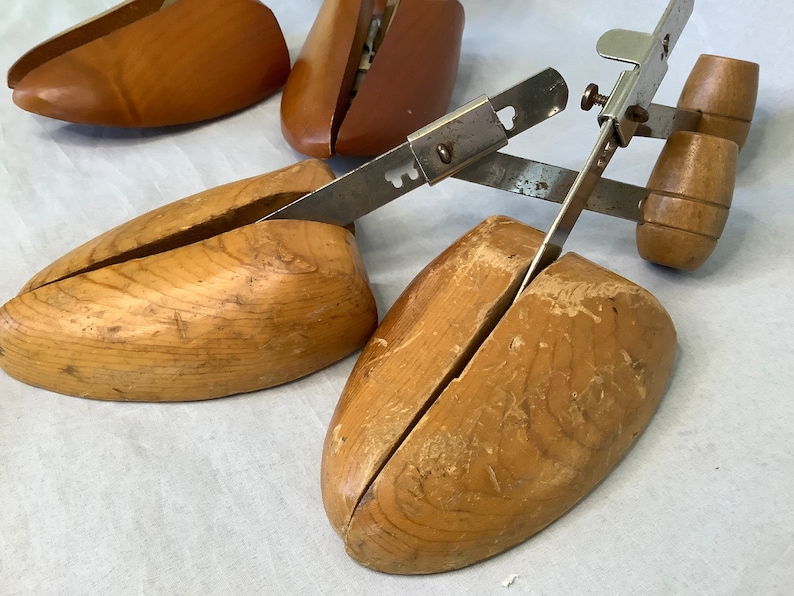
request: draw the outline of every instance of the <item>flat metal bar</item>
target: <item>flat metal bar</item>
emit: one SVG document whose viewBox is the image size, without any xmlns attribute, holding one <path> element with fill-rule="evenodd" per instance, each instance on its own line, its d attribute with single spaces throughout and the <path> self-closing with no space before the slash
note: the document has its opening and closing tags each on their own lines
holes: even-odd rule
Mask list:
<svg viewBox="0 0 794 596">
<path fill-rule="evenodd" d="M 671 0 L 652 34 L 617 29 L 606 32 L 597 42 L 597 51 L 602 57 L 635 64 L 634 69 L 621 73 L 599 116 L 601 126 L 598 141 L 570 189 L 555 220 L 543 241 L 531 264 L 519 289 L 516 299 L 536 276 L 561 254 L 563 245 L 617 148 L 627 146 L 646 116 L 656 92 L 667 71 L 667 61 L 681 34 L 693 10 L 694 0 Z"/>
<path fill-rule="evenodd" d="M 457 173 L 452 177 L 488 187 L 559 204 L 564 202 L 567 192 L 572 186 L 578 173 L 576 171 L 499 152 L 494 152 Z M 597 183 L 585 206 L 586 210 L 639 223 L 643 221 L 640 204 L 649 194 L 649 189 L 617 181 L 601 178 Z"/>
<path fill-rule="evenodd" d="M 423 185 L 427 182 L 419 173 L 411 146 L 406 142 L 311 193 L 267 215 L 260 220 L 279 219 L 296 219 L 309 220 L 344 226 L 411 191 Z"/>
<path fill-rule="evenodd" d="M 553 69 L 548 69 L 491 98 L 481 97 L 425 127 L 420 135 L 411 135 L 411 139 L 321 188 L 266 216 L 261 219 L 305 219 L 341 225 L 346 225 L 425 183 L 438 181 L 453 174 L 473 161 L 504 146 L 510 138 L 562 111 L 567 103 L 567 87 L 561 75 Z M 450 162 L 445 162 L 441 153 L 435 156 L 438 161 L 431 163 L 433 156 L 425 147 L 420 151 L 422 163 L 418 162 L 412 146 L 432 136 L 434 146 L 444 145 L 449 152 Z M 495 112 L 511 105 L 515 111 L 512 124 L 506 131 Z M 466 136 L 490 139 L 488 143 L 460 143 L 459 139 Z M 472 117 L 482 113 L 482 118 Z"/>
<path fill-rule="evenodd" d="M 620 144 L 613 122 L 607 119 L 601 126 L 601 132 L 595 146 L 568 192 L 560 210 L 533 259 L 516 295 L 516 300 L 529 283 L 544 269 L 560 256 L 563 246 L 586 204 L 601 176 Z"/>
<path fill-rule="evenodd" d="M 696 131 L 701 119 L 702 113 L 654 103 L 650 105 L 648 112 L 649 120 L 639 125 L 634 135 L 660 139 L 667 139 L 673 133 L 679 131 Z"/>
<path fill-rule="evenodd" d="M 512 126 L 506 128 L 505 132 L 509 139 L 550 118 L 565 109 L 569 95 L 567 84 L 559 72 L 552 68 L 548 68 L 535 75 L 523 83 L 512 87 L 490 98 L 493 109 L 498 113 L 506 109 L 513 108 Z"/>
</svg>

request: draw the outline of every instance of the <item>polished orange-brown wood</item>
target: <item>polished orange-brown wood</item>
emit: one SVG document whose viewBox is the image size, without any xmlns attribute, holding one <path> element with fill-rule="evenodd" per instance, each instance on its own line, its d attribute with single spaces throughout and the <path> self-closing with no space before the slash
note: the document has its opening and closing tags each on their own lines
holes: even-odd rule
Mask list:
<svg viewBox="0 0 794 596">
<path fill-rule="evenodd" d="M 742 147 L 749 133 L 757 98 L 759 79 L 759 64 L 715 55 L 700 55 L 684 86 L 677 105 L 682 108 L 702 112 L 697 131 L 703 133 L 730 139 Z"/>
<path fill-rule="evenodd" d="M 693 270 L 703 265 L 712 253 L 726 224 L 734 190 L 738 152 L 748 136 L 755 107 L 758 88 L 759 65 L 751 62 L 711 55 L 701 55 L 686 82 L 677 107 L 702 113 L 695 131 L 672 133 L 658 159 L 647 185 L 651 192 L 642 205 L 643 222 L 637 226 L 637 244 L 640 255 L 647 260 L 678 269 Z"/>
<path fill-rule="evenodd" d="M 367 37 L 373 11 L 373 0 L 325 0 L 322 5 L 284 88 L 281 104 L 281 126 L 284 137 L 292 147 L 303 154 L 318 158 L 327 158 L 333 154 L 336 133 L 346 110 L 350 92 L 361 57 L 362 49 Z"/>
<path fill-rule="evenodd" d="M 371 0 L 325 0 L 285 87 L 281 107 L 282 132 L 291 146 L 302 153 L 315 157 L 325 158 L 333 154 L 367 156 L 380 154 L 404 141 L 407 135 L 441 116 L 447 111 L 457 71 L 464 20 L 463 8 L 457 0 L 401 0 L 394 9 L 388 28 L 369 68 L 354 93 L 353 87 L 373 15 L 383 10 L 385 2 L 374 8 Z"/>
<path fill-rule="evenodd" d="M 407 135 L 444 115 L 448 109 L 457 74 L 464 23 L 464 9 L 457 0 L 401 0 L 395 12 L 388 31 L 345 116 L 339 129 L 335 150 L 339 155 L 374 155 L 382 153 L 404 142 Z"/>
<path fill-rule="evenodd" d="M 256 0 L 177 0 L 159 9 L 155 4 L 130 2 L 42 44 L 21 58 L 9 73 L 9 84 L 14 87 L 13 100 L 21 108 L 44 116 L 81 124 L 133 127 L 156 126 L 190 123 L 225 115 L 256 103 L 279 89 L 289 74 L 289 55 L 281 30 L 271 10 Z"/>
<path fill-rule="evenodd" d="M 636 234 L 638 250 L 641 257 L 655 263 L 683 270 L 694 270 L 701 266 L 713 252 L 726 224 L 734 189 L 739 146 L 732 140 L 695 132 L 674 132 L 667 141 L 646 185 L 652 191 L 642 204 L 643 223 L 637 226 Z"/>
<path fill-rule="evenodd" d="M 7 76 L 8 87 L 13 89 L 22 78 L 33 69 L 58 56 L 119 29 L 158 11 L 164 5 L 164 0 L 127 0 L 97 15 L 62 32 L 39 44 L 20 57 L 9 69 Z"/>
<path fill-rule="evenodd" d="M 486 265 L 498 251 L 489 246 L 480 253 L 471 247 L 466 251 L 451 250 L 423 271 L 386 317 L 361 354 L 331 421 L 323 452 L 322 495 L 330 519 L 351 557 L 373 570 L 405 574 L 432 573 L 459 568 L 504 551 L 546 527 L 582 499 L 622 457 L 647 424 L 666 387 L 676 351 L 675 329 L 667 313 L 646 290 L 577 256 L 567 254 L 543 271 L 503 316 L 492 315 L 493 331 L 483 326 L 480 301 L 469 310 L 462 306 L 470 295 L 468 287 L 489 288 L 492 271 Z M 448 286 L 465 285 L 458 306 L 437 312 L 433 306 L 444 275 Z M 452 353 L 460 359 L 451 368 Z"/>
<path fill-rule="evenodd" d="M 256 222 L 263 215 L 328 182 L 334 176 L 324 164 L 312 160 L 266 175 L 219 187 L 163 207 L 119 227 L 79 247 L 33 278 L 17 296 L 0 308 L 0 368 L 21 381 L 61 393 L 100 399 L 147 401 L 182 401 L 212 398 L 269 387 L 309 374 L 361 348 L 377 324 L 376 306 L 353 235 L 343 228 L 314 222 L 285 220 Z"/>
</svg>

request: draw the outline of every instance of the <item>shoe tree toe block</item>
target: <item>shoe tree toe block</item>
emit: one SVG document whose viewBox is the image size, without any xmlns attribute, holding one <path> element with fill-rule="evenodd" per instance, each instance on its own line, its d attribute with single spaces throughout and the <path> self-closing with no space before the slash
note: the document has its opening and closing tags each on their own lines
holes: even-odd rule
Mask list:
<svg viewBox="0 0 794 596">
<path fill-rule="evenodd" d="M 492 288 L 493 273 L 475 280 L 472 276 L 487 270 L 482 255 L 491 254 L 490 264 L 523 271 L 532 255 L 518 250 L 506 252 L 464 249 L 464 239 L 425 270 L 386 316 L 359 358 L 334 414 L 325 442 L 322 478 L 323 496 L 328 516 L 352 558 L 370 568 L 388 573 L 419 574 L 453 570 L 497 554 L 537 533 L 576 504 L 611 470 L 646 426 L 665 389 L 676 350 L 675 330 L 669 316 L 648 291 L 573 254 L 565 255 L 539 275 L 502 317 L 496 314 L 493 329 L 466 308 L 433 309 L 434 294 L 425 290 L 449 287 L 461 305 L 477 295 L 477 288 Z M 464 341 L 475 334 L 485 341 L 478 347 Z M 536 230 L 526 248 L 543 236 Z M 512 281 L 501 286 L 512 297 Z M 499 235 L 490 229 L 488 245 Z M 458 279 L 470 279 L 462 288 Z"/>
<path fill-rule="evenodd" d="M 278 23 L 270 9 L 255 0 L 179 0 L 160 9 L 151 2 L 131 2 L 42 44 L 19 59 L 9 72 L 9 85 L 14 88 L 13 101 L 22 109 L 52 118 L 80 124 L 126 127 L 149 127 L 191 123 L 218 117 L 247 107 L 267 97 L 284 84 L 290 69 L 288 50 Z"/>
<path fill-rule="evenodd" d="M 380 154 L 404 142 L 406 136 L 444 114 L 448 107 L 457 73 L 464 22 L 464 9 L 457 0 L 400 0 L 395 9 L 386 34 L 354 97 L 352 91 L 373 15 L 383 11 L 385 3 L 368 0 L 325 0 L 285 85 L 281 103 L 281 126 L 284 137 L 295 150 L 312 157 L 325 158 L 335 154 L 351 156 L 371 156 Z"/>
<path fill-rule="evenodd" d="M 376 306 L 353 235 L 344 228 L 309 221 L 279 220 L 254 223 L 258 218 L 333 179 L 333 173 L 321 162 L 309 161 L 266 175 L 226 185 L 165 206 L 111 230 L 61 258 L 31 280 L 19 294 L 0 308 L 0 367 L 18 380 L 59 393 L 99 399 L 134 401 L 181 401 L 206 399 L 265 388 L 298 378 L 331 364 L 362 347 L 377 324 Z"/>
</svg>

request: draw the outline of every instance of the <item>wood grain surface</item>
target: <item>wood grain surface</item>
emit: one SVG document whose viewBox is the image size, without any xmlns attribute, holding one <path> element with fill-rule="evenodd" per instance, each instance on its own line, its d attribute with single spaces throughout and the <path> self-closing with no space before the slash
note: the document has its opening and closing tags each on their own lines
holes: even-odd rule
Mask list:
<svg viewBox="0 0 794 596">
<path fill-rule="evenodd" d="M 24 293 L 41 286 L 66 277 L 112 264 L 147 256 L 196 242 L 253 222 L 333 180 L 335 175 L 325 163 L 317 160 L 306 160 L 276 171 L 215 187 L 165 205 L 122 224 L 94 238 L 58 259 L 31 278 L 19 293 Z"/>
<path fill-rule="evenodd" d="M 318 158 L 327 158 L 334 154 L 335 136 L 347 109 L 350 93 L 367 36 L 373 12 L 373 0 L 324 0 L 322 5 L 285 85 L 281 103 L 281 126 L 284 137 L 293 148 L 306 155 Z"/>
<path fill-rule="evenodd" d="M 464 24 L 464 9 L 457 0 L 400 0 L 387 34 L 347 111 L 339 129 L 334 151 L 340 155 L 359 156 L 378 155 L 402 143 L 409 134 L 444 115 L 450 107 L 450 100 L 457 75 Z"/>
<path fill-rule="evenodd" d="M 7 78 L 8 87 L 13 89 L 20 80 L 32 70 L 46 62 L 58 56 L 128 25 L 160 10 L 165 0 L 127 0 L 81 23 L 77 24 L 37 45 L 22 56 L 8 69 Z"/>
<path fill-rule="evenodd" d="M 112 25 L 125 23 L 132 7 L 127 5 L 120 23 L 111 15 L 67 32 L 61 42 L 57 36 L 19 59 L 9 78 L 14 87 L 13 100 L 21 108 L 44 116 L 81 124 L 133 127 L 160 126 L 189 123 L 213 118 L 239 110 L 263 99 L 281 87 L 289 74 L 289 54 L 280 28 L 272 12 L 258 0 L 179 0 L 161 9 L 145 8 L 143 17 L 114 31 L 107 31 Z"/>
<path fill-rule="evenodd" d="M 742 147 L 749 133 L 757 98 L 760 66 L 756 63 L 726 57 L 704 54 L 699 57 L 684 86 L 677 105 L 681 108 L 703 112 L 697 131 L 732 140 Z"/>
<path fill-rule="evenodd" d="M 417 418 L 421 416 L 450 380 L 457 375 L 505 311 L 543 237 L 542 233 L 505 217 L 493 217 L 486 220 L 451 246 L 424 269 L 406 289 L 389 311 L 360 356 L 344 390 L 329 426 L 322 463 L 322 485 L 324 505 L 331 524 L 339 534 L 344 536 L 354 510 L 371 482 Z"/>
<path fill-rule="evenodd" d="M 205 399 L 264 388 L 303 376 L 348 355 L 363 345 L 377 324 L 376 305 L 352 234 L 343 228 L 307 221 L 280 220 L 251 224 L 205 240 L 143 258 L 134 259 L 67 278 L 19 295 L 0 308 L 0 366 L 10 375 L 26 383 L 61 393 L 110 400 L 176 401 Z"/>
<path fill-rule="evenodd" d="M 502 552 L 546 527 L 584 497 L 615 465 L 646 426 L 665 389 L 676 350 L 675 330 L 669 316 L 651 295 L 634 284 L 571 253 L 562 257 L 533 281 L 517 303 L 511 306 L 473 356 L 467 355 L 452 374 L 444 370 L 450 345 L 437 339 L 456 334 L 476 320 L 479 305 L 447 309 L 447 316 L 419 315 L 411 303 L 432 304 L 432 296 L 415 290 L 437 284 L 419 285 L 388 314 L 361 355 L 332 420 L 324 451 L 322 486 L 328 515 L 351 557 L 371 569 L 400 574 L 432 573 L 459 568 Z M 490 284 L 471 252 L 465 263 L 460 262 L 460 279 L 485 290 Z M 421 387 L 421 380 L 429 377 L 438 365 L 433 387 Z M 470 294 L 464 288 L 459 302 L 464 305 Z M 419 402 L 406 416 L 402 411 Z M 432 267 L 419 278 L 431 276 Z"/>
<path fill-rule="evenodd" d="M 702 133 L 678 131 L 672 134 L 666 142 L 646 185 L 652 191 L 642 203 L 643 224 L 637 224 L 636 235 L 638 250 L 641 257 L 655 263 L 683 270 L 693 270 L 703 265 L 715 248 L 727 221 L 734 190 L 739 147 L 734 141 Z"/>
<path fill-rule="evenodd" d="M 20 293 L 0 310 L 0 367 L 17 379 L 58 392 L 102 399 L 164 401 L 205 399 L 272 386 L 314 372 L 362 347 L 377 323 L 376 307 L 353 235 L 345 229 L 312 222 L 280 220 L 256 223 L 261 217 L 334 179 L 333 173 L 324 162 L 309 160 L 273 172 L 211 189 L 151 211 L 97 237 L 59 259 L 32 278 Z"/>
<path fill-rule="evenodd" d="M 383 1 L 374 6 L 372 0 L 325 0 L 289 77 L 282 96 L 281 111 L 282 133 L 292 147 L 309 156 L 323 158 L 336 154 L 352 156 L 375 156 L 405 141 L 406 136 L 446 113 L 457 73 L 464 22 L 464 9 L 457 0 L 399 0 L 386 34 L 355 94 L 352 90 L 373 15 L 383 10 Z"/>
</svg>

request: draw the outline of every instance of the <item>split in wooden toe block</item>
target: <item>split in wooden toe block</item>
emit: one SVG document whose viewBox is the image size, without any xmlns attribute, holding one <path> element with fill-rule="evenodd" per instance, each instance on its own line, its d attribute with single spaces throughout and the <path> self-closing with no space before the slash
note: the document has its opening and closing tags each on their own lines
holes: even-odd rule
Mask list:
<svg viewBox="0 0 794 596">
<path fill-rule="evenodd" d="M 429 264 L 388 313 L 359 358 L 330 423 L 323 454 L 322 489 L 327 514 L 351 558 L 374 570 L 404 574 L 434 573 L 459 568 L 494 555 L 529 538 L 569 510 L 597 484 L 623 456 L 648 423 L 666 387 L 676 350 L 676 335 L 671 319 L 656 299 L 642 288 L 576 255 L 566 254 L 542 272 L 512 306 L 512 292 L 542 239 L 542 233 L 505 218 L 490 218 Z"/>
<path fill-rule="evenodd" d="M 376 306 L 353 235 L 344 228 L 309 221 L 277 220 L 256 223 L 259 218 L 332 180 L 334 176 L 322 162 L 308 161 L 273 173 L 215 188 L 152 211 L 100 236 L 69 253 L 35 276 L 17 296 L 0 308 L 0 365 L 8 374 L 24 382 L 57 392 L 98 399 L 148 401 L 179 401 L 205 399 L 269 387 L 309 374 L 354 352 L 364 344 L 377 324 Z"/>
</svg>

